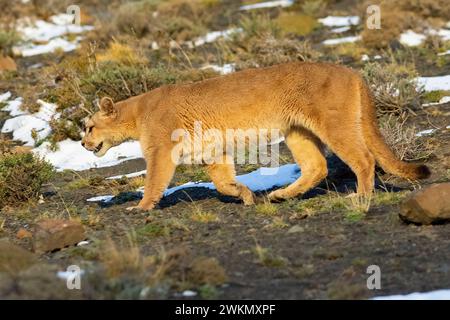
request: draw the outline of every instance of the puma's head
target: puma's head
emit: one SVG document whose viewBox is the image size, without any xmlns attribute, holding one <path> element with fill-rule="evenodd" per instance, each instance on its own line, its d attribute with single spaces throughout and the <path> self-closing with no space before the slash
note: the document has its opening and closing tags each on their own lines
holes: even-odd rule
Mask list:
<svg viewBox="0 0 450 320">
<path fill-rule="evenodd" d="M 84 136 L 81 142 L 82 146 L 88 150 L 93 151 L 96 156 L 101 157 L 112 147 L 118 145 L 128 139 L 131 130 L 129 121 L 126 121 L 117 106 L 110 97 L 105 97 L 101 99 L 99 106 L 101 109 L 89 118 L 85 119 L 85 127 Z"/>
</svg>

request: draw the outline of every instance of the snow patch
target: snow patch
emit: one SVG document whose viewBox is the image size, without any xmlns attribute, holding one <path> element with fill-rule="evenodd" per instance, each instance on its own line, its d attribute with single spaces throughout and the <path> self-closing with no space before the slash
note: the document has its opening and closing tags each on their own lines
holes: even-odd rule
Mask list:
<svg viewBox="0 0 450 320">
<path fill-rule="evenodd" d="M 322 44 L 330 46 L 345 43 L 352 43 L 360 40 L 362 38 L 359 36 L 348 36 L 350 37 L 345 37 L 333 39 L 329 39 L 322 42 Z"/>
<path fill-rule="evenodd" d="M 65 14 L 53 16 L 49 18 L 53 23 L 41 20 L 34 21 L 34 22 L 29 19 L 23 19 L 18 22 L 17 31 L 21 34 L 23 39 L 28 41 L 43 42 L 47 42 L 54 38 L 69 34 L 80 34 L 87 31 L 93 30 L 94 26 L 81 26 L 73 23 L 73 16 Z"/>
<path fill-rule="evenodd" d="M 73 15 L 61 14 L 59 15 L 52 16 L 48 19 L 52 22 L 41 20 L 32 21 L 32 20 L 28 18 L 21 19 L 18 23 L 17 31 L 18 31 L 26 42 L 25 44 L 13 47 L 13 51 L 16 55 L 31 56 L 53 52 L 58 49 L 66 52 L 75 50 L 78 47 L 81 37 L 77 37 L 72 42 L 62 37 L 66 35 L 71 34 L 80 34 L 87 31 L 93 30 L 94 26 L 81 26 L 73 23 Z"/>
<path fill-rule="evenodd" d="M 235 72 L 235 64 L 233 63 L 229 63 L 231 64 L 224 64 L 223 66 L 215 65 L 208 65 L 203 67 L 202 69 L 212 69 L 217 72 L 223 75 L 229 74 Z"/>
<path fill-rule="evenodd" d="M 439 101 L 440 102 L 434 102 L 430 103 L 422 104 L 423 107 L 427 107 L 430 106 L 443 104 L 448 103 L 450 102 L 450 96 L 446 96 L 442 97 Z"/>
<path fill-rule="evenodd" d="M 110 180 L 115 180 L 125 178 L 132 178 L 141 176 L 146 174 L 146 170 L 141 170 L 143 171 L 140 171 L 132 173 L 121 175 L 112 176 L 105 179 Z"/>
<path fill-rule="evenodd" d="M 419 46 L 426 38 L 425 34 L 420 34 L 415 32 L 412 30 L 407 30 L 400 35 L 400 41 L 403 45 L 412 46 Z"/>
<path fill-rule="evenodd" d="M 197 38 L 191 42 L 187 42 L 189 43 L 187 44 L 193 47 L 201 46 L 207 43 L 211 43 L 216 41 L 217 39 L 222 38 L 228 39 L 230 36 L 236 33 L 242 32 L 242 28 L 232 28 L 227 30 L 221 31 L 213 31 L 208 33 L 204 36 Z"/>
<path fill-rule="evenodd" d="M 450 54 L 450 50 L 447 50 L 447 51 L 439 53 L 438 52 L 438 56 L 450 55 L 448 54 Z"/>
<path fill-rule="evenodd" d="M 408 30 L 404 32 L 400 35 L 400 42 L 405 45 L 410 46 L 418 46 L 422 44 L 425 40 L 427 37 L 427 35 L 439 36 L 443 41 L 449 41 L 450 39 L 450 30 L 444 29 L 434 30 L 436 29 L 430 29 L 426 30 L 425 34 L 421 33 L 416 33 L 416 32 L 412 30 Z"/>
<path fill-rule="evenodd" d="M 25 57 L 33 56 L 48 53 L 54 52 L 58 50 L 62 50 L 64 52 L 69 52 L 74 50 L 78 47 L 80 39 L 82 38 L 78 37 L 72 42 L 62 38 L 56 38 L 49 41 L 47 44 L 37 45 L 30 43 L 20 46 L 13 47 L 16 54 Z"/>
<path fill-rule="evenodd" d="M 331 31 L 331 32 L 336 33 L 343 33 L 349 31 L 351 28 L 348 26 L 342 26 L 344 27 L 333 28 Z"/>
<path fill-rule="evenodd" d="M 264 8 L 281 7 L 288 7 L 292 5 L 293 5 L 294 1 L 292 0 L 280 0 L 276 1 L 269 1 L 246 5 L 240 7 L 240 10 L 243 11 L 258 9 Z"/>
<path fill-rule="evenodd" d="M 349 27 L 353 25 L 358 25 L 360 22 L 360 18 L 357 16 L 327 16 L 327 17 L 319 19 L 318 20 L 320 23 L 328 27 Z"/>
<path fill-rule="evenodd" d="M 6 102 L 9 98 L 10 100 L 11 95 L 11 91 L 10 93 L 9 91 L 5 93 L 0 95 L 0 102 Z"/>
<path fill-rule="evenodd" d="M 269 190 L 276 187 L 280 187 L 292 183 L 300 177 L 301 172 L 299 168 L 296 164 L 289 164 L 274 168 L 267 168 L 263 167 L 247 174 L 237 176 L 236 178 L 240 183 L 244 184 L 251 190 L 255 192 Z M 170 188 L 165 190 L 164 196 L 167 196 L 174 193 L 174 192 L 189 188 L 205 188 L 215 190 L 215 185 L 211 182 L 189 182 L 182 185 Z M 111 195 L 105 195 L 86 199 L 90 202 L 108 202 L 115 197 Z M 143 192 L 144 187 L 137 189 L 138 192 Z"/>
<path fill-rule="evenodd" d="M 446 289 L 442 290 L 438 290 L 429 292 L 421 293 L 417 292 L 409 294 L 403 295 L 399 295 L 383 296 L 372 298 L 374 300 L 450 300 L 450 290 Z"/>
<path fill-rule="evenodd" d="M 111 201 L 114 197 L 113 195 L 106 195 L 104 196 L 98 196 L 89 198 L 85 201 L 92 202 L 107 202 Z"/>
<path fill-rule="evenodd" d="M 141 147 L 138 141 L 126 142 L 112 148 L 102 157 L 95 156 L 93 152 L 89 151 L 82 147 L 80 141 L 75 141 L 68 139 L 57 143 L 57 150 L 55 151 L 50 150 L 50 142 L 45 142 L 33 150 L 33 152 L 43 157 L 55 167 L 57 171 L 69 169 L 77 171 L 86 170 L 92 168 L 110 167 L 121 163 L 125 161 L 142 157 Z"/>
<path fill-rule="evenodd" d="M 415 136 L 421 137 L 424 136 L 432 134 L 435 130 L 436 129 L 427 129 L 416 133 Z"/>
<path fill-rule="evenodd" d="M 450 90 L 450 75 L 444 75 L 446 76 L 426 77 L 421 77 L 417 78 L 417 82 L 419 86 L 422 86 L 425 91 Z"/>
<path fill-rule="evenodd" d="M 56 105 L 39 100 L 37 101 L 41 106 L 39 112 L 33 114 L 29 114 L 19 109 L 21 102 L 17 100 L 15 104 L 8 103 L 7 109 L 11 110 L 11 115 L 16 115 L 16 117 L 6 120 L 1 130 L 2 133 L 13 133 L 13 139 L 24 142 L 26 146 L 34 146 L 35 140 L 32 133 L 35 132 L 36 136 L 35 137 L 37 141 L 45 138 L 50 134 L 51 130 L 49 122 L 52 118 L 57 118 L 60 116 L 56 112 Z"/>
</svg>

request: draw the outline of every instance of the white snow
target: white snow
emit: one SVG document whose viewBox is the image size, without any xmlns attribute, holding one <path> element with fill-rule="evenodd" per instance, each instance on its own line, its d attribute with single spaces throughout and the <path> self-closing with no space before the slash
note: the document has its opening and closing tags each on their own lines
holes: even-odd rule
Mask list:
<svg viewBox="0 0 450 320">
<path fill-rule="evenodd" d="M 113 166 L 121 163 L 125 161 L 142 157 L 141 147 L 138 141 L 126 142 L 112 148 L 102 157 L 95 156 L 93 152 L 89 151 L 82 147 L 80 141 L 75 141 L 68 139 L 57 143 L 57 151 L 51 151 L 49 148 L 50 144 L 49 142 L 45 142 L 32 151 L 43 157 L 55 167 L 57 171 L 69 169 L 77 171 L 86 170 L 92 168 L 96 168 Z"/>
<path fill-rule="evenodd" d="M 23 19 L 18 22 L 17 31 L 21 34 L 23 39 L 26 40 L 38 42 L 47 42 L 54 38 L 60 37 L 67 34 L 79 34 L 88 31 L 93 30 L 94 26 L 82 26 L 72 23 L 73 16 L 63 14 L 50 17 L 50 19 L 53 23 L 41 20 L 31 21 L 28 19 Z"/>
<path fill-rule="evenodd" d="M 439 53 L 438 52 L 438 56 L 450 55 L 448 54 L 450 54 L 450 50 L 447 50 L 447 51 Z"/>
<path fill-rule="evenodd" d="M 319 19 L 318 20 L 319 22 L 328 27 L 349 27 L 353 25 L 358 25 L 360 22 L 360 18 L 357 16 L 327 16 L 327 17 Z"/>
<path fill-rule="evenodd" d="M 269 190 L 275 187 L 280 187 L 294 182 L 301 174 L 299 167 L 295 164 L 289 164 L 274 168 L 260 168 L 250 173 L 238 176 L 235 178 L 240 182 L 246 185 L 251 191 L 262 191 Z M 164 191 L 164 196 L 167 196 L 177 191 L 189 188 L 205 188 L 214 190 L 216 186 L 211 182 L 189 182 L 182 185 L 170 188 Z M 111 195 L 106 195 L 86 199 L 90 202 L 107 202 L 109 201 L 114 197 Z M 143 193 L 143 187 L 136 190 Z"/>
<path fill-rule="evenodd" d="M 35 140 L 32 136 L 33 130 L 36 134 L 37 141 L 43 139 L 49 135 L 51 131 L 49 123 L 50 120 L 59 116 L 56 112 L 56 105 L 45 102 L 41 100 L 36 101 L 41 105 L 39 112 L 32 114 L 25 113 L 19 109 L 18 103 L 11 106 L 10 102 L 6 108 L 12 109 L 11 115 L 18 115 L 13 118 L 6 120 L 1 130 L 2 133 L 13 133 L 13 139 L 24 142 L 26 146 L 34 146 Z"/>
<path fill-rule="evenodd" d="M 342 27 L 333 28 L 331 31 L 331 32 L 336 33 L 343 33 L 349 31 L 351 28 L 348 26 L 344 26 Z"/>
<path fill-rule="evenodd" d="M 73 23 L 73 15 L 61 14 L 59 15 L 52 16 L 48 19 L 52 22 L 41 20 L 32 21 L 32 20 L 28 18 L 21 19 L 18 23 L 17 31 L 20 33 L 25 43 L 21 45 L 13 47 L 13 51 L 16 55 L 31 56 L 52 52 L 58 49 L 60 49 L 66 52 L 74 50 L 78 47 L 81 37 L 77 37 L 72 41 L 65 39 L 64 36 L 70 34 L 80 34 L 87 31 L 93 30 L 94 26 L 82 26 Z"/>
<path fill-rule="evenodd" d="M 191 42 L 188 42 L 188 45 L 193 46 L 201 46 L 205 44 L 206 43 L 211 43 L 222 37 L 226 39 L 227 39 L 232 35 L 236 33 L 242 32 L 242 28 L 232 28 L 227 30 L 221 31 L 213 31 L 208 33 L 204 36 L 197 38 Z"/>
<path fill-rule="evenodd" d="M 436 130 L 434 129 L 427 129 L 416 133 L 415 136 L 421 137 L 427 135 L 431 134 Z"/>
<path fill-rule="evenodd" d="M 6 102 L 9 98 L 10 100 L 11 95 L 11 91 L 10 93 L 9 91 L 5 93 L 0 95 L 0 102 Z"/>
<path fill-rule="evenodd" d="M 434 29 L 430 30 L 430 34 L 432 35 L 436 35 L 441 37 L 443 41 L 449 41 L 450 39 L 450 30 L 446 29 L 432 30 Z"/>
<path fill-rule="evenodd" d="M 442 97 L 439 101 L 440 102 L 434 102 L 430 103 L 422 104 L 423 107 L 427 107 L 430 106 L 443 104 L 448 103 L 450 102 L 450 96 L 446 96 Z"/>
<path fill-rule="evenodd" d="M 87 241 L 82 241 L 78 243 L 77 244 L 78 248 L 79 247 L 87 245 L 91 242 Z"/>
<path fill-rule="evenodd" d="M 373 300 L 450 300 L 450 291 L 449 289 L 446 289 L 442 290 L 438 290 L 429 292 L 421 293 L 417 292 L 409 294 L 404 295 L 400 295 L 382 296 L 373 298 Z"/>
<path fill-rule="evenodd" d="M 222 66 L 210 64 L 212 65 L 209 65 L 205 66 L 201 69 L 208 69 L 210 68 L 217 72 L 218 72 L 222 75 L 224 75 L 232 73 L 235 71 L 235 64 L 233 63 L 229 63 L 231 64 L 225 64 Z"/>
<path fill-rule="evenodd" d="M 197 292 L 190 290 L 187 290 L 183 291 L 181 295 L 184 297 L 193 297 L 197 295 Z"/>
<path fill-rule="evenodd" d="M 34 56 L 36 55 L 54 52 L 58 50 L 62 50 L 64 52 L 69 52 L 78 48 L 80 38 L 78 37 L 72 42 L 62 38 L 58 38 L 52 39 L 46 44 L 37 45 L 30 43 L 20 46 L 14 47 L 15 53 L 24 57 Z"/>
<path fill-rule="evenodd" d="M 142 171 L 135 172 L 127 174 L 121 175 L 112 176 L 105 179 L 110 180 L 114 180 L 121 179 L 126 177 L 127 178 L 132 178 L 141 176 L 146 174 L 146 170 L 142 170 Z"/>
<path fill-rule="evenodd" d="M 449 90 L 450 90 L 450 75 L 444 75 L 446 76 L 426 77 L 421 77 L 417 78 L 417 82 L 419 86 L 422 86 L 425 91 Z"/>
<path fill-rule="evenodd" d="M 336 45 L 344 43 L 350 43 L 355 42 L 360 40 L 360 36 L 348 36 L 350 37 L 345 37 L 333 39 L 329 39 L 322 42 L 322 44 L 332 46 L 332 45 Z"/>
<path fill-rule="evenodd" d="M 8 103 L 2 109 L 2 111 L 6 111 L 7 112 L 12 116 L 16 116 L 26 114 L 26 112 L 21 110 L 20 106 L 21 107 L 23 100 L 22 98 L 16 98 L 15 100 L 7 101 L 1 101 Z"/>
<path fill-rule="evenodd" d="M 276 1 L 269 1 L 246 5 L 240 7 L 240 10 L 244 11 L 264 8 L 281 7 L 287 7 L 291 6 L 294 2 L 293 0 L 280 0 Z"/>
<path fill-rule="evenodd" d="M 400 35 L 400 41 L 403 45 L 412 46 L 417 46 L 421 44 L 426 38 L 425 34 L 420 34 L 415 32 L 412 30 L 407 30 Z"/>
<path fill-rule="evenodd" d="M 107 195 L 103 196 L 98 196 L 90 198 L 89 198 L 85 201 L 92 202 L 108 202 L 114 198 L 114 196 L 112 195 Z"/>
<path fill-rule="evenodd" d="M 416 33 L 416 32 L 412 30 L 408 30 L 404 32 L 400 35 L 400 42 L 405 45 L 410 46 L 418 46 L 422 44 L 425 40 L 427 37 L 427 35 L 431 35 L 438 36 L 444 41 L 449 41 L 450 39 L 450 30 L 444 29 L 434 30 L 436 29 L 429 29 L 425 31 L 425 34 L 421 33 Z"/>
</svg>

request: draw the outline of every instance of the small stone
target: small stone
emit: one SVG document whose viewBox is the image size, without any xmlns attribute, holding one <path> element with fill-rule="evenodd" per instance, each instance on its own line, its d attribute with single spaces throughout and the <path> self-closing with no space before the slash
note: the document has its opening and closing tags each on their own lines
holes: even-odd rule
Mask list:
<svg viewBox="0 0 450 320">
<path fill-rule="evenodd" d="M 17 233 L 16 236 L 18 239 L 31 238 L 32 238 L 32 233 L 27 230 L 23 228 L 20 228 Z"/>
<path fill-rule="evenodd" d="M 33 246 L 35 251 L 40 252 L 45 252 L 52 251 L 56 249 L 61 249 L 67 246 L 75 245 L 84 240 L 86 237 L 84 228 L 81 223 L 70 220 L 54 219 L 44 219 L 37 222 L 35 226 Z"/>
<path fill-rule="evenodd" d="M 304 228 L 302 226 L 296 225 L 292 227 L 288 230 L 287 234 L 288 233 L 289 234 L 295 233 L 299 233 L 304 232 Z"/>
<path fill-rule="evenodd" d="M 450 219 L 450 183 L 437 183 L 415 192 L 408 197 L 401 205 L 400 217 L 406 221 L 421 224 L 429 224 L 443 222 Z"/>
<path fill-rule="evenodd" d="M 37 261 L 36 257 L 30 252 L 21 247 L 4 240 L 0 240 L 0 272 L 16 273 L 22 270 L 26 269 L 32 265 Z"/>
<path fill-rule="evenodd" d="M 0 55 L 0 73 L 3 71 L 15 71 L 17 70 L 17 66 L 15 62 L 11 57 L 7 56 Z"/>
<path fill-rule="evenodd" d="M 182 292 L 182 296 L 185 297 L 195 297 L 197 294 L 197 292 L 190 290 L 186 290 Z"/>
</svg>

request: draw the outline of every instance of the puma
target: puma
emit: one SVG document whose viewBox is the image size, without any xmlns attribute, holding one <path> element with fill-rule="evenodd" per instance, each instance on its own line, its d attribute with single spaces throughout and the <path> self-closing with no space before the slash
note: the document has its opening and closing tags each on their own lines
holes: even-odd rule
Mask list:
<svg viewBox="0 0 450 320">
<path fill-rule="evenodd" d="M 175 143 L 170 137 L 174 130 L 181 128 L 191 131 L 195 121 L 199 121 L 211 128 L 222 130 L 229 128 L 247 129 L 252 128 L 279 129 L 285 137 L 285 141 L 302 172 L 301 177 L 289 186 L 271 192 L 268 196 L 270 200 L 277 201 L 303 194 L 321 182 L 327 175 L 327 167 L 323 149 L 325 145 L 346 163 L 357 176 L 357 194 L 369 194 L 373 191 L 375 166 L 376 162 L 387 172 L 411 180 L 426 178 L 431 174 L 427 166 L 400 161 L 386 144 L 378 128 L 375 108 L 370 90 L 358 73 L 346 67 L 323 63 L 294 62 L 258 69 L 250 69 L 190 84 L 166 85 L 141 95 L 116 103 L 106 96 L 99 103 L 100 110 L 86 120 L 86 127 L 82 145 L 102 157 L 110 148 L 130 139 L 139 139 L 147 167 L 144 196 L 137 206 L 128 209 L 150 210 L 158 203 L 173 177 L 177 163 L 170 157 Z M 220 193 L 240 198 L 246 206 L 254 203 L 254 195 L 246 186 L 236 181 L 234 165 L 229 163 L 213 163 L 207 165 L 207 172 Z"/>
</svg>

